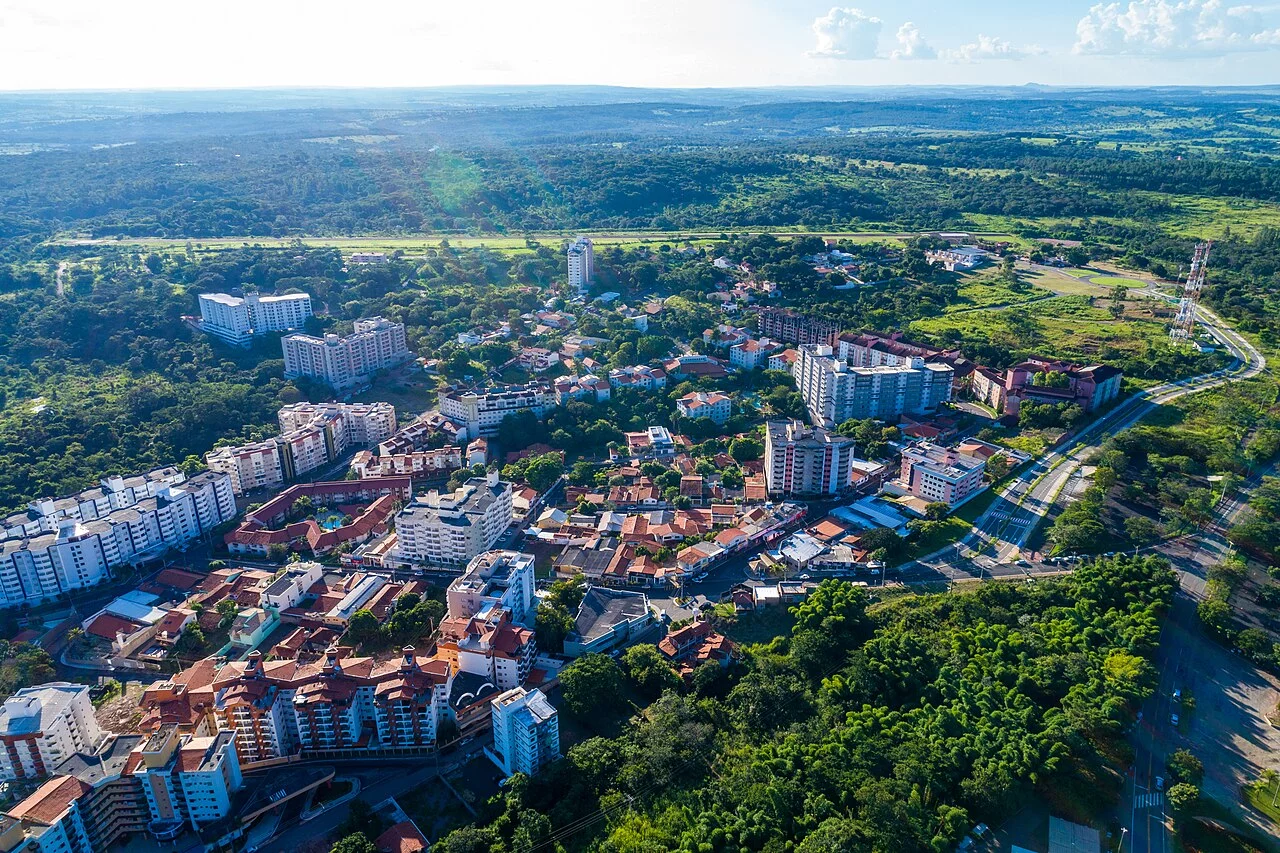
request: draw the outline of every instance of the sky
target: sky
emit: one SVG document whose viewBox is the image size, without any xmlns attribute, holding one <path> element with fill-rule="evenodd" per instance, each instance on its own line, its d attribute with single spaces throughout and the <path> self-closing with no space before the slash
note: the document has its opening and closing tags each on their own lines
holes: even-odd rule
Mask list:
<svg viewBox="0 0 1280 853">
<path fill-rule="evenodd" d="M 210 88 L 301 86 L 413 86 L 567 84 L 678 87 L 943 84 L 1143 85 L 1152 84 L 1227 85 L 1280 83 L 1280 0 L 1249 5 L 1235 0 L 1126 0 L 1114 3 L 1032 0 L 807 2 L 803 0 L 384 0 L 353 2 L 279 0 L 0 0 L 0 90 Z"/>
</svg>

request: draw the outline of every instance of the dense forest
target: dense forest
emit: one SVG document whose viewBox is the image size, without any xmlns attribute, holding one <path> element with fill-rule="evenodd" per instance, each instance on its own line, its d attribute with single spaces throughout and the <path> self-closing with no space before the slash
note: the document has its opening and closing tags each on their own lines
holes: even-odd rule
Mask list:
<svg viewBox="0 0 1280 853">
<path fill-rule="evenodd" d="M 948 851 L 979 819 L 994 822 L 1014 812 L 1034 793 L 1101 805 L 1117 794 L 1122 777 L 1108 758 L 1124 752 L 1122 734 L 1156 683 L 1150 659 L 1158 639 L 1158 618 L 1171 599 L 1175 581 L 1165 561 L 1121 557 L 1084 566 L 1070 577 L 1024 586 L 994 584 L 954 596 L 911 596 L 869 609 L 864 592 L 844 582 L 826 581 L 795 613 L 794 629 L 767 645 L 748 647 L 743 664 L 728 672 L 708 663 L 683 687 L 661 659 L 632 649 L 620 664 L 600 656 L 585 657 L 563 673 L 566 711 L 586 722 L 606 720 L 629 695 L 650 703 L 614 736 L 593 736 L 569 746 L 565 759 L 532 780 L 518 779 L 487 807 L 476 825 L 454 831 L 432 848 L 453 853 L 553 849 L 607 851 Z"/>
</svg>

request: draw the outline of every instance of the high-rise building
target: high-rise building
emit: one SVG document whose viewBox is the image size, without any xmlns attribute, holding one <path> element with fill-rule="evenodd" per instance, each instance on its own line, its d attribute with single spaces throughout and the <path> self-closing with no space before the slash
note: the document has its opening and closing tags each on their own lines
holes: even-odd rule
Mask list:
<svg viewBox="0 0 1280 853">
<path fill-rule="evenodd" d="M 249 292 L 242 298 L 223 293 L 200 294 L 201 329 L 210 334 L 232 345 L 247 347 L 254 335 L 302 328 L 307 317 L 313 316 L 311 297 L 305 293 L 262 296 L 255 292 Z"/>
<path fill-rule="evenodd" d="M 555 406 L 554 390 L 549 386 L 532 384 L 493 389 L 484 393 L 470 392 L 453 392 L 442 395 L 440 399 L 440 411 L 443 416 L 466 427 L 468 438 L 497 436 L 500 423 L 506 416 L 529 410 L 539 418 Z"/>
<path fill-rule="evenodd" d="M 531 777 L 560 756 L 558 713 L 540 690 L 516 687 L 491 699 L 493 735 L 493 749 L 489 756 L 505 774 L 522 773 Z"/>
<path fill-rule="evenodd" d="M 95 751 L 104 739 L 104 733 L 97 724 L 87 686 L 61 682 L 54 682 L 19 690 L 0 707 L 0 779 L 27 779 L 48 775 L 53 767 L 71 754 Z"/>
<path fill-rule="evenodd" d="M 206 454 L 206 461 L 211 470 L 228 475 L 235 495 L 281 485 L 339 458 L 353 445 L 371 445 L 388 439 L 396 433 L 397 423 L 394 408 L 389 402 L 369 403 L 302 403 L 287 405 L 279 411 L 278 418 L 282 432 L 280 436 L 243 445 L 218 448 Z"/>
<path fill-rule="evenodd" d="M 797 420 L 767 422 L 765 445 L 765 471 L 768 494 L 778 496 L 835 495 L 851 487 L 855 447 L 854 440 L 817 427 L 810 427 Z"/>
<path fill-rule="evenodd" d="M 180 734 L 176 726 L 165 726 L 149 736 L 139 749 L 142 761 L 134 775 L 142 775 L 142 789 L 151 817 L 148 828 L 158 840 L 174 839 L 189 827 L 198 830 L 225 818 L 231 811 L 231 797 L 242 785 L 241 769 L 233 732 L 227 731 L 204 737 Z"/>
<path fill-rule="evenodd" d="M 763 307 L 758 312 L 758 331 L 761 336 L 776 340 L 803 345 L 832 344 L 840 331 L 840 325 L 836 321 L 805 315 L 790 309 L 774 307 Z"/>
<path fill-rule="evenodd" d="M 286 378 L 309 377 L 319 380 L 337 390 L 345 389 L 368 382 L 376 371 L 397 366 L 410 358 L 403 325 L 379 317 L 356 320 L 352 334 L 344 337 L 329 333 L 322 338 L 304 334 L 290 334 L 282 339 Z"/>
<path fill-rule="evenodd" d="M 580 293 L 585 292 L 591 283 L 594 272 L 594 250 L 593 243 L 589 237 L 581 236 L 569 245 L 567 252 L 568 276 L 568 282 L 570 290 Z"/>
<path fill-rule="evenodd" d="M 513 520 L 513 497 L 511 484 L 500 480 L 495 470 L 485 477 L 469 479 L 454 493 L 443 495 L 433 490 L 407 504 L 395 518 L 397 544 L 392 559 L 402 564 L 425 564 L 460 568 L 479 555 L 491 549 Z"/>
<path fill-rule="evenodd" d="M 58 499 L 42 499 L 29 503 L 27 510 L 0 520 L 0 608 L 44 600 L 65 592 L 93 585 L 108 577 L 110 568 L 124 563 L 137 563 L 160 555 L 166 550 L 186 544 L 236 515 L 231 480 L 225 474 L 211 472 L 188 479 L 177 468 L 163 468 L 136 477 L 104 477 L 99 487 Z"/>
<path fill-rule="evenodd" d="M 534 612 L 535 561 L 532 555 L 511 551 L 491 551 L 480 555 L 470 561 L 464 574 L 450 583 L 447 592 L 448 617 L 455 618 L 482 616 L 492 610 L 507 610 L 515 622 L 523 624 L 530 623 Z"/>
<path fill-rule="evenodd" d="M 800 346 L 793 374 L 813 422 L 829 429 L 848 419 L 868 419 L 895 420 L 904 414 L 923 415 L 935 413 L 941 404 L 951 399 L 954 369 L 948 364 L 926 362 L 921 358 L 913 358 L 898 366 L 855 367 L 833 354 L 832 347 L 827 345 Z"/>
<path fill-rule="evenodd" d="M 908 447 L 902 452 L 899 485 L 909 493 L 930 502 L 941 502 L 953 507 L 984 489 L 983 477 L 986 463 L 983 459 L 967 455 L 958 450 L 922 442 Z"/>
</svg>

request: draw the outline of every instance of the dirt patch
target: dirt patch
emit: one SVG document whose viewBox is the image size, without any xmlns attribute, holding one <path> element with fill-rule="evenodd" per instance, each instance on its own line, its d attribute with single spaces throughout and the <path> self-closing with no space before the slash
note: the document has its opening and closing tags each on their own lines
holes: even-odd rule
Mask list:
<svg viewBox="0 0 1280 853">
<path fill-rule="evenodd" d="M 123 694 L 104 703 L 95 709 L 95 716 L 100 727 L 107 731 L 120 732 L 134 731 L 141 719 L 141 713 L 138 706 L 146 685 L 138 682 L 125 682 Z"/>
</svg>

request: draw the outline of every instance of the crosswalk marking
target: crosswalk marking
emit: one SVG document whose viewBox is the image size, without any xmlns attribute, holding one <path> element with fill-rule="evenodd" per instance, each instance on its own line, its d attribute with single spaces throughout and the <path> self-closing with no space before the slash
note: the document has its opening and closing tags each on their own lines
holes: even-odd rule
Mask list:
<svg viewBox="0 0 1280 853">
<path fill-rule="evenodd" d="M 993 519 L 1004 521 L 1007 520 L 1012 524 L 1017 525 L 1025 525 L 1030 523 L 1032 519 L 1024 518 L 1012 518 L 1010 513 L 1002 511 L 998 511 L 991 514 Z"/>
<path fill-rule="evenodd" d="M 1152 808 L 1159 807 L 1163 801 L 1163 796 L 1159 791 L 1135 796 L 1134 803 L 1135 808 Z"/>
</svg>

